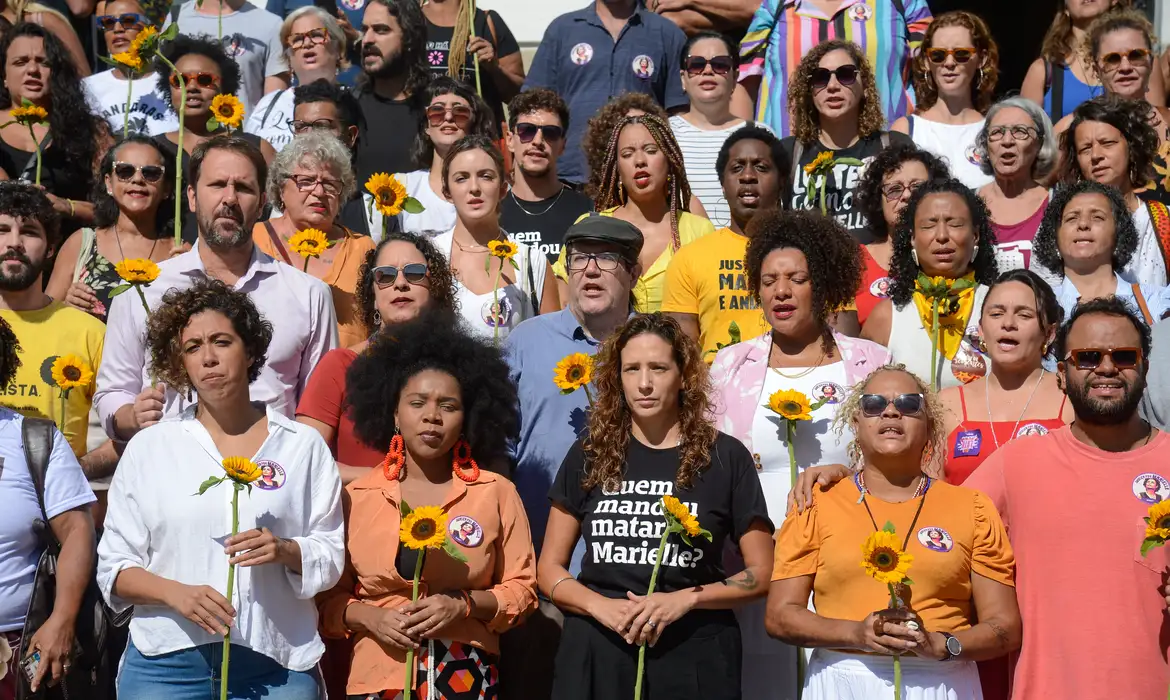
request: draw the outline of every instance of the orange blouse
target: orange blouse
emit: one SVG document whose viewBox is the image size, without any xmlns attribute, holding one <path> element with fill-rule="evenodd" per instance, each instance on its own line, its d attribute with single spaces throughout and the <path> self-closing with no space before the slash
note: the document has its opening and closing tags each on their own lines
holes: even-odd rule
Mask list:
<svg viewBox="0 0 1170 700">
<path fill-rule="evenodd" d="M 470 617 L 453 623 L 442 632 L 442 638 L 469 644 L 491 653 L 499 653 L 499 634 L 517 625 L 524 616 L 537 607 L 535 556 L 528 522 L 520 497 L 509 480 L 485 470 L 474 483 L 454 479 L 442 508 L 448 515 L 449 535 L 468 560 L 462 564 L 442 554 L 425 557 L 420 591 L 477 590 L 490 591 L 497 598 L 498 612 L 490 622 Z M 355 601 L 382 608 L 399 608 L 410 603 L 411 581 L 400 576 L 394 566 L 399 544 L 400 508 L 400 484 L 386 480 L 382 469 L 375 469 L 346 487 L 342 498 L 346 517 L 346 566 L 338 585 L 318 597 L 323 636 L 338 638 L 354 635 L 355 641 L 347 693 L 361 695 L 404 687 L 406 651 L 382 646 L 370 635 L 352 633 L 343 623 L 346 608 Z M 466 524 L 471 535 L 458 537 L 450 531 Z M 478 530 L 466 523 L 471 520 Z"/>
</svg>

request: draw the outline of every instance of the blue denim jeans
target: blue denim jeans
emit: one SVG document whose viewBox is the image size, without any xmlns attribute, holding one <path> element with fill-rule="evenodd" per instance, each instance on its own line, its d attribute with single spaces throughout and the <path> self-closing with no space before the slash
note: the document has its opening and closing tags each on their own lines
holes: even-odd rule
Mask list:
<svg viewBox="0 0 1170 700">
<path fill-rule="evenodd" d="M 218 700 L 220 691 L 220 670 L 222 658 L 222 643 L 210 644 L 151 657 L 142 655 L 131 641 L 127 647 L 118 676 L 118 696 L 129 700 L 156 698 L 171 700 Z M 283 668 L 271 658 L 238 645 L 231 646 L 228 694 L 232 700 L 317 700 L 322 697 L 317 671 L 298 672 Z"/>
</svg>

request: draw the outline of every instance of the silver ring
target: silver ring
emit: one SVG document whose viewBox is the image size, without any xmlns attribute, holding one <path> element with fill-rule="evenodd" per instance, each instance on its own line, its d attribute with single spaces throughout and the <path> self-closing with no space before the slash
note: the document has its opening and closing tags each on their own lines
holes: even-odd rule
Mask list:
<svg viewBox="0 0 1170 700">
<path fill-rule="evenodd" d="M 646 623 L 646 626 L 653 630 L 657 628 L 657 623 L 651 620 Z"/>
</svg>

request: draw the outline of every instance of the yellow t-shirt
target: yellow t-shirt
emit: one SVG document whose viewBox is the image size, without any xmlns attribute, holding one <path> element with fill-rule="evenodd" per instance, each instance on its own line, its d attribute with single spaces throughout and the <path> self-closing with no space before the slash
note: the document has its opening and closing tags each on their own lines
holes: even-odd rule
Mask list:
<svg viewBox="0 0 1170 700">
<path fill-rule="evenodd" d="M 634 286 L 633 292 L 636 302 L 636 311 L 643 313 L 651 313 L 661 310 L 667 269 L 674 253 L 669 244 L 655 262 L 645 270 Z M 679 226 L 680 250 L 689 243 L 714 232 L 714 226 L 709 220 L 683 211 L 679 218 Z M 560 280 L 567 280 L 565 261 L 565 250 L 563 246 L 559 258 L 553 266 L 554 273 Z M 613 216 L 615 207 L 599 212 L 602 216 Z M 577 221 L 591 215 L 583 214 Z"/>
<path fill-rule="evenodd" d="M 21 312 L 0 309 L 0 315 L 11 327 L 20 345 L 19 357 L 21 364 L 15 375 L 13 384 L 0 390 L 0 404 L 26 416 L 52 419 L 62 431 L 77 457 L 85 454 L 90 410 L 96 386 L 96 375 L 101 362 L 106 325 L 93 316 L 54 300 L 46 307 L 35 311 Z M 62 417 L 62 395 L 53 382 L 51 370 L 54 359 L 64 355 L 77 355 L 88 365 L 94 376 L 88 385 L 69 391 L 66 400 L 64 421 Z"/>
<path fill-rule="evenodd" d="M 728 228 L 723 228 L 710 235 L 680 248 L 667 268 L 662 312 L 694 314 L 699 317 L 700 338 L 704 359 L 710 364 L 717 350 L 731 342 L 731 323 L 737 325 L 739 340 L 748 340 L 770 330 L 761 309 L 748 288 L 744 261 L 748 239 Z"/>
</svg>

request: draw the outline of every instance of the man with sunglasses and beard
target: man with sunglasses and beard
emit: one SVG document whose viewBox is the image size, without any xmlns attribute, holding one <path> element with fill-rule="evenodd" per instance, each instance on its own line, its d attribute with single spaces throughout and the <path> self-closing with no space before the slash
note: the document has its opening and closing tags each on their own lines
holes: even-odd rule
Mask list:
<svg viewBox="0 0 1170 700">
<path fill-rule="evenodd" d="M 159 277 L 141 289 L 150 308 L 156 308 L 167 290 L 188 288 L 196 279 L 213 277 L 247 294 L 264 317 L 273 325 L 272 339 L 260 374 L 250 385 L 251 398 L 291 418 L 311 372 L 325 353 L 339 345 L 330 289 L 320 280 L 273 259 L 254 246 L 251 234 L 264 206 L 267 169 L 259 148 L 236 136 L 216 136 L 200 144 L 191 156 L 187 199 L 198 225 L 198 241 L 190 251 L 159 264 Z M 181 395 L 153 380 L 145 338 L 146 310 L 138 294 L 126 293 L 115 298 L 110 306 L 104 360 L 98 376 L 97 407 L 108 436 L 126 442 L 141 429 L 184 410 L 198 399 L 190 394 Z"/>
<path fill-rule="evenodd" d="M 1149 503 L 1141 498 L 1152 479 L 1160 496 L 1170 495 L 1170 469 L 1166 459 L 1170 438 L 1141 417 L 1138 411 L 1149 367 L 1150 330 L 1123 300 L 1110 296 L 1079 305 L 1057 335 L 1058 381 L 1075 412 L 1071 425 L 1044 435 L 1014 440 L 992 454 L 964 484 L 990 496 L 1000 512 L 1016 554 L 1019 600 L 1024 636 L 1013 685 L 1013 700 L 1098 700 L 1102 698 L 1162 698 L 1170 681 L 1163 627 L 1165 573 L 1170 564 L 1170 547 L 1156 547 L 1142 554 Z"/>
<path fill-rule="evenodd" d="M 565 232 L 581 215 L 593 210 L 593 203 L 587 196 L 568 187 L 558 179 L 557 160 L 565 150 L 565 135 L 570 119 L 568 105 L 552 90 L 537 88 L 518 94 L 509 104 L 508 147 L 513 156 L 512 188 L 501 204 L 501 227 L 512 240 L 539 247 L 552 265 L 558 260 Z"/>
</svg>

